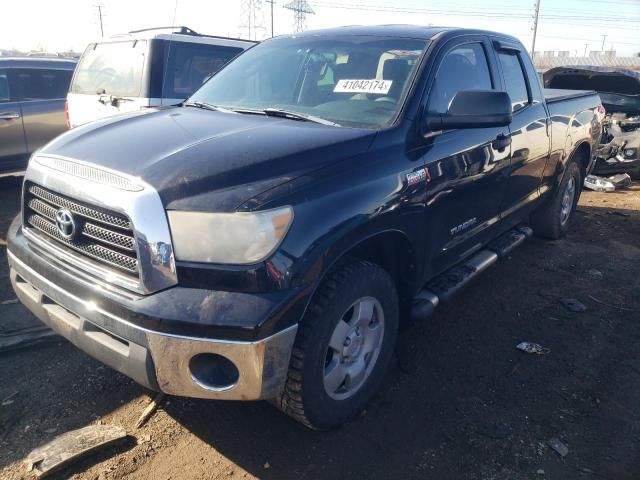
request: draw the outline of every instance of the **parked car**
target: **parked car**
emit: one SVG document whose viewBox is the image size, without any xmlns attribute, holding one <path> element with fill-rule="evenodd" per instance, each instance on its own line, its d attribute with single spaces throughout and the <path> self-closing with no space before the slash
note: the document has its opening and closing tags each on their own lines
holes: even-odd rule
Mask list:
<svg viewBox="0 0 640 480">
<path fill-rule="evenodd" d="M 442 302 L 451 301 L 462 287 L 533 233 L 556 240 L 567 232 L 601 132 L 600 100 L 595 92 L 543 92 L 525 47 L 515 38 L 488 31 L 409 26 L 347 27 L 285 36 L 265 41 L 232 61 L 182 105 L 113 118 L 70 130 L 33 156 L 25 179 L 23 212 L 12 224 L 7 237 L 11 278 L 17 297 L 43 321 L 86 352 L 150 388 L 170 394 L 213 399 L 269 400 L 301 423 L 316 429 L 332 428 L 359 414 L 380 386 L 392 354 L 400 321 L 426 317 Z"/>
<path fill-rule="evenodd" d="M 72 60 L 1 57 L 0 62 L 0 173 L 24 170 L 30 154 L 67 129 L 64 110 L 65 97 L 76 62 Z"/>
<path fill-rule="evenodd" d="M 545 85 L 553 88 L 576 89 L 590 89 L 598 92 L 606 112 L 603 134 L 599 148 L 596 152 L 597 160 L 594 167 L 594 174 L 605 175 L 628 173 L 635 179 L 640 179 L 640 72 L 627 69 L 592 66 L 568 66 L 551 69 L 544 74 Z"/>
<path fill-rule="evenodd" d="M 161 27 L 134 31 L 90 44 L 82 54 L 67 97 L 70 126 L 74 127 L 94 120 L 119 113 L 136 111 L 145 108 L 176 104 L 187 98 L 228 61 L 257 42 L 252 41 L 200 34 L 186 27 Z"/>
</svg>

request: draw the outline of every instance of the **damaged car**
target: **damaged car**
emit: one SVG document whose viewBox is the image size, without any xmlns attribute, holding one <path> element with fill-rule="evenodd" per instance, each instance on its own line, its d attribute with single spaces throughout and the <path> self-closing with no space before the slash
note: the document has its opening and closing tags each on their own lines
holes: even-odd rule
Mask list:
<svg viewBox="0 0 640 480">
<path fill-rule="evenodd" d="M 633 179 L 640 179 L 640 72 L 627 69 L 592 66 L 567 66 L 550 69 L 544 75 L 544 85 L 548 88 L 574 90 L 596 90 L 600 96 L 606 114 L 603 124 L 604 128 L 601 142 L 595 153 L 597 159 L 593 172 L 598 175 L 609 175 L 619 173 L 629 173 Z"/>
</svg>

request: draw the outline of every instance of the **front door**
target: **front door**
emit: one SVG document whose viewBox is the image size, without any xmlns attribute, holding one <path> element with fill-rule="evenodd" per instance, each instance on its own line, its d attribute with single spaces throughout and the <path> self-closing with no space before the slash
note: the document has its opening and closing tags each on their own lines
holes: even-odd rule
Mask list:
<svg viewBox="0 0 640 480">
<path fill-rule="evenodd" d="M 426 226 L 429 237 L 429 258 L 426 273 L 427 277 L 435 275 L 474 253 L 491 238 L 492 227 L 497 224 L 508 178 L 510 150 L 508 139 L 509 133 L 508 127 L 451 130 L 433 134 L 427 140 L 424 161 L 427 172 Z M 483 36 L 449 44 L 440 53 L 441 57 L 429 93 L 426 110 L 428 115 L 445 114 L 452 99 L 459 90 L 500 90 L 500 83 L 497 71 L 487 59 L 490 46 Z"/>
<path fill-rule="evenodd" d="M 530 80 L 532 76 L 527 74 L 526 64 L 529 60 L 517 45 L 510 45 L 500 42 L 498 45 L 497 56 L 506 89 L 512 100 L 513 118 L 510 128 L 512 143 L 512 152 L 510 176 L 502 210 L 505 216 L 517 211 L 519 216 L 534 205 L 533 201 L 537 199 L 544 170 L 549 156 L 550 142 L 549 129 L 547 123 L 548 116 L 537 79 L 535 84 Z"/>
</svg>

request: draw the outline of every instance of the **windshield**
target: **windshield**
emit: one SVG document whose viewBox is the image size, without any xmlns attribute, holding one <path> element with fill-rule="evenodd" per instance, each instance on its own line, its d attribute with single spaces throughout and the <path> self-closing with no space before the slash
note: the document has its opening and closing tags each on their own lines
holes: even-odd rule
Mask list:
<svg viewBox="0 0 640 480">
<path fill-rule="evenodd" d="M 138 96 L 141 90 L 143 71 L 147 47 L 147 41 L 143 40 L 119 42 L 92 44 L 87 47 L 76 68 L 71 89 L 71 93 L 90 94 L 105 94 L 117 96 Z"/>
<path fill-rule="evenodd" d="M 613 106 L 640 111 L 640 96 L 636 95 L 626 95 L 611 93 L 599 93 L 602 103 Z"/>
<path fill-rule="evenodd" d="M 259 113 L 266 109 L 280 109 L 325 120 L 346 126 L 377 128 L 389 125 L 398 113 L 426 42 L 422 40 L 359 36 L 347 36 L 342 38 L 306 37 L 277 39 L 265 42 L 245 52 L 219 72 L 189 99 L 193 102 L 201 102 L 234 110 L 253 110 Z"/>
</svg>

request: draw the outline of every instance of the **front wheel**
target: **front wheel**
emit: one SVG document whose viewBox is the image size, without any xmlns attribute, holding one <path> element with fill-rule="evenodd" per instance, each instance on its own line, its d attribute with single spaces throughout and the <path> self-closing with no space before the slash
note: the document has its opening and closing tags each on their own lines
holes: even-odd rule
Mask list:
<svg viewBox="0 0 640 480">
<path fill-rule="evenodd" d="M 576 160 L 571 160 L 567 165 L 563 178 L 551 201 L 544 205 L 539 209 L 532 213 L 531 218 L 531 226 L 536 234 L 551 239 L 558 239 L 565 235 L 568 230 L 576 208 L 579 199 L 582 186 L 582 176 L 580 168 Z"/>
<path fill-rule="evenodd" d="M 358 415 L 365 407 L 380 385 L 391 358 L 396 339 L 398 326 L 398 298 L 394 283 L 387 272 L 375 264 L 357 259 L 348 259 L 331 272 L 315 293 L 308 310 L 300 324 L 292 354 L 287 381 L 283 393 L 275 404 L 283 411 L 310 428 L 323 430 L 335 427 Z"/>
</svg>

